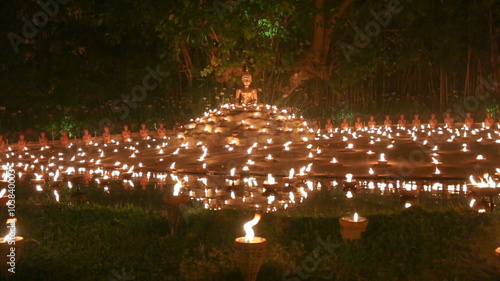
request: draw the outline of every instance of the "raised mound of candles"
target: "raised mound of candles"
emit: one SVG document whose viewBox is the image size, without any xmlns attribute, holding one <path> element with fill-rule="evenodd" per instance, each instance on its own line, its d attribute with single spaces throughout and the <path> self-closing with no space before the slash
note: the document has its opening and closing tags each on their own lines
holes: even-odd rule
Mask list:
<svg viewBox="0 0 500 281">
<path fill-rule="evenodd" d="M 395 193 L 409 186 L 422 192 L 442 191 L 465 194 L 470 193 L 472 188 L 480 185 L 481 181 L 469 182 L 469 177 L 489 173 L 488 181 L 498 180 L 500 172 L 500 127 L 494 123 L 474 123 L 454 124 L 447 121 L 441 126 L 434 116 L 427 122 L 410 122 L 401 117 L 397 125 L 393 125 L 389 115 L 381 126 L 377 124 L 372 116 L 366 124 L 359 117 L 352 128 L 345 117 L 337 128 L 329 121 L 321 128 L 288 109 L 264 104 L 221 104 L 185 125 L 184 129 L 169 135 L 162 125 L 157 131 L 149 131 L 145 123 L 139 133 L 133 133 L 125 126 L 121 135 L 111 135 L 107 127 L 100 138 L 86 131 L 81 139 L 73 139 L 62 133 L 61 141 L 47 141 L 45 135 L 39 143 L 29 143 L 23 138 L 18 144 L 4 145 L 0 154 L 1 175 L 0 188 L 6 184 L 7 169 L 14 167 L 18 180 L 28 183 L 39 192 L 54 190 L 54 200 L 57 188 L 70 188 L 75 185 L 87 186 L 94 184 L 109 193 L 109 184 L 114 181 L 122 182 L 123 188 L 134 189 L 158 188 L 168 193 L 187 195 L 202 202 L 209 209 L 218 209 L 229 206 L 238 206 L 272 211 L 301 203 L 313 192 L 325 188 L 343 188 L 347 174 L 351 174 L 348 185 L 363 190 L 385 194 Z M 496 190 L 500 186 L 489 183 L 489 187 Z"/>
</svg>

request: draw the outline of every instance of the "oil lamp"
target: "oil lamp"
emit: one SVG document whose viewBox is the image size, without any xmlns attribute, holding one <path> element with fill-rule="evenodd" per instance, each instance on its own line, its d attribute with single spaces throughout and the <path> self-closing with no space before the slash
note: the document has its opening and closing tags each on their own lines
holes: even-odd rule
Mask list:
<svg viewBox="0 0 500 281">
<path fill-rule="evenodd" d="M 342 238 L 345 240 L 356 240 L 361 238 L 361 234 L 365 231 L 368 224 L 368 219 L 365 218 L 358 215 L 357 212 L 352 215 L 348 215 L 340 218 L 339 222 L 342 228 L 341 231 Z"/>
</svg>

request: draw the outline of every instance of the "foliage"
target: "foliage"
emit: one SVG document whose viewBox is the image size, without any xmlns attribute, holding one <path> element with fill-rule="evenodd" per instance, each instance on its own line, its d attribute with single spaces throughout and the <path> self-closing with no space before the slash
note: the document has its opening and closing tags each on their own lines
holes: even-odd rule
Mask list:
<svg viewBox="0 0 500 281">
<path fill-rule="evenodd" d="M 377 22 L 375 15 L 387 9 L 388 1 L 356 0 L 333 25 L 329 21 L 325 28 L 333 28 L 329 53 L 317 63 L 328 71 L 326 77 L 314 77 L 305 82 L 289 99 L 281 97 L 291 77 L 305 67 L 304 60 L 309 56 L 313 18 L 319 11 L 314 8 L 314 1 L 268 1 L 264 0 L 228 1 L 170 1 L 74 0 L 60 6 L 57 14 L 49 17 L 47 24 L 39 28 L 33 38 L 18 44 L 18 54 L 8 39 L 1 41 L 0 56 L 0 110 L 5 107 L 10 114 L 33 112 L 40 119 L 26 120 L 19 114 L 13 121 L 1 111 L 0 130 L 8 135 L 29 129 L 58 130 L 63 127 L 75 133 L 82 127 L 100 128 L 99 122 L 106 117 L 116 129 L 121 123 L 150 122 L 172 122 L 192 118 L 210 104 L 213 108 L 220 89 L 225 89 L 226 98 L 239 86 L 241 73 L 246 68 L 254 73 L 254 86 L 259 89 L 263 102 L 279 103 L 286 107 L 299 107 L 311 118 L 345 116 L 345 112 L 333 113 L 332 108 L 367 114 L 377 112 L 396 114 L 409 108 L 419 112 L 426 110 L 446 110 L 452 103 L 444 96 L 463 91 L 463 81 L 477 75 L 492 72 L 488 67 L 490 55 L 487 13 L 493 12 L 493 26 L 498 29 L 498 1 L 491 0 L 400 1 L 402 12 L 392 15 L 388 23 L 362 48 L 355 44 L 356 29 L 365 30 L 368 24 Z M 3 1 L 0 6 L 6 17 L 0 24 L 3 35 L 13 33 L 22 36 L 23 18 L 29 20 L 42 8 L 33 1 Z M 130 92 L 149 74 L 147 67 L 154 68 L 158 65 L 166 74 L 136 107 L 131 106 Z M 46 120 L 44 114 L 54 114 L 50 109 L 57 105 L 74 108 L 84 106 L 98 116 L 75 116 L 81 123 Z M 342 1 L 327 1 L 323 10 L 328 18 L 337 12 Z M 348 61 L 341 47 L 344 42 L 357 48 Z M 119 111 L 127 107 L 130 113 L 126 117 Z M 445 77 L 456 77 L 449 84 Z"/>
</svg>

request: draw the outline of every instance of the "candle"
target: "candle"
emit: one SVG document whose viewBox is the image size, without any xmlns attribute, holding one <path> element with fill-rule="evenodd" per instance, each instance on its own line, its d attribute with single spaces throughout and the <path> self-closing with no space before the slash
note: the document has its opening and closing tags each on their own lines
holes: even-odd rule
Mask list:
<svg viewBox="0 0 500 281">
<path fill-rule="evenodd" d="M 366 218 L 359 216 L 356 211 L 352 216 L 346 216 L 339 218 L 339 222 L 342 228 L 341 232 L 343 240 L 355 240 L 361 238 L 361 233 L 364 232 L 368 224 L 368 220 Z"/>
<path fill-rule="evenodd" d="M 343 181 L 343 187 L 344 191 L 353 190 L 357 188 L 357 182 L 355 181 L 353 181 L 353 175 L 350 173 L 349 173 L 345 175 L 346 179 L 346 180 Z"/>
<path fill-rule="evenodd" d="M 277 184 L 274 177 L 270 174 L 268 174 L 267 177 L 266 181 L 264 181 L 264 186 L 273 186 L 277 185 Z"/>
<path fill-rule="evenodd" d="M 297 179 L 295 177 L 295 172 L 294 168 L 291 168 L 289 172 L 289 173 L 288 177 L 283 178 L 283 182 L 288 183 L 294 183 Z"/>
<path fill-rule="evenodd" d="M 274 161 L 274 159 L 271 154 L 267 154 L 269 155 L 265 158 L 265 161 L 270 162 Z"/>
<path fill-rule="evenodd" d="M 435 176 L 441 176 L 442 175 L 440 169 L 439 171 L 438 167 L 435 167 L 435 170 L 433 174 Z"/>
<path fill-rule="evenodd" d="M 386 160 L 385 155 L 384 153 L 381 153 L 379 158 L 378 163 L 380 165 L 387 165 L 388 161 Z"/>
<path fill-rule="evenodd" d="M 351 182 L 352 182 L 353 175 L 349 173 L 350 174 L 346 174 L 345 178 L 346 176 L 346 182 L 350 183 Z"/>
</svg>

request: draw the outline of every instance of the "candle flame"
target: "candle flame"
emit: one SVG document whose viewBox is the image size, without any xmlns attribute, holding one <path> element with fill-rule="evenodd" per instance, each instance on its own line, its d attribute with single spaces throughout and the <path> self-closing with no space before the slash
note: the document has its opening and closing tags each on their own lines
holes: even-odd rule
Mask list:
<svg viewBox="0 0 500 281">
<path fill-rule="evenodd" d="M 384 162 L 388 160 L 385 159 L 385 155 L 386 154 L 382 153 L 380 155 L 379 161 L 383 161 Z"/>
<path fill-rule="evenodd" d="M 353 220 L 354 222 L 358 222 L 359 220 L 359 216 L 357 212 L 355 212 L 353 216 Z"/>
<path fill-rule="evenodd" d="M 469 204 L 470 207 L 472 208 L 474 205 L 476 201 L 475 199 L 472 199 Z"/>
<path fill-rule="evenodd" d="M 272 174 L 268 174 L 267 179 L 265 182 L 266 184 L 273 185 L 276 183 L 274 177 L 273 178 Z"/>
<path fill-rule="evenodd" d="M 493 188 L 500 187 L 500 182 L 497 186 L 497 184 L 491 176 L 487 173 L 486 173 L 482 176 L 484 177 L 480 177 L 480 182 L 476 182 L 476 181 L 472 175 L 469 177 L 471 184 L 477 187 L 482 188 Z"/>
<path fill-rule="evenodd" d="M 349 190 L 348 192 L 347 190 L 346 197 L 349 199 L 353 198 L 353 195 L 351 191 Z"/>
<path fill-rule="evenodd" d="M 349 173 L 344 177 L 346 177 L 346 181 L 349 182 L 351 182 L 353 177 L 353 175 Z"/>
<path fill-rule="evenodd" d="M 246 234 L 245 237 L 245 242 L 250 243 L 251 243 L 255 236 L 254 230 L 252 228 L 260 221 L 261 215 L 257 213 L 252 220 L 244 224 L 243 228 L 244 228 Z"/>
</svg>

